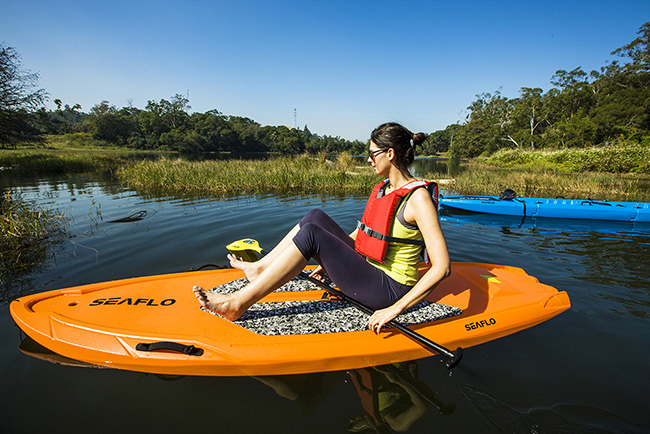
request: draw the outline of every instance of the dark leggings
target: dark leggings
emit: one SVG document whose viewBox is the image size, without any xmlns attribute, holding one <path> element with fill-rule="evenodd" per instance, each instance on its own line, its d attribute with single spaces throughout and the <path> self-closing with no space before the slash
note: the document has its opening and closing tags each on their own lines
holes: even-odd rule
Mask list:
<svg viewBox="0 0 650 434">
<path fill-rule="evenodd" d="M 313 258 L 324 268 L 331 279 L 345 294 L 374 309 L 379 309 L 392 305 L 411 289 L 411 286 L 405 285 L 395 281 L 381 270 L 368 263 L 365 258 L 354 249 L 354 240 L 347 234 L 325 213 L 319 209 L 315 209 L 308 212 L 299 223 L 300 229 L 293 241 L 306 260 Z"/>
</svg>

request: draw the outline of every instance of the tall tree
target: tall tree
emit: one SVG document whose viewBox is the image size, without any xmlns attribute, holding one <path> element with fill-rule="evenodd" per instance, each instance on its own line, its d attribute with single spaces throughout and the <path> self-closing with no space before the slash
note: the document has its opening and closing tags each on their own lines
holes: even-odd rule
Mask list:
<svg viewBox="0 0 650 434">
<path fill-rule="evenodd" d="M 15 145 L 20 142 L 37 140 L 40 132 L 34 125 L 40 119 L 36 114 L 37 109 L 46 101 L 48 95 L 43 88 L 38 88 L 38 74 L 22 68 L 19 55 L 14 48 L 6 46 L 4 43 L 0 43 L 0 146 Z"/>
<path fill-rule="evenodd" d="M 532 150 L 536 148 L 536 142 L 540 141 L 541 130 L 547 121 L 547 118 L 542 101 L 543 90 L 540 88 L 529 88 L 525 87 L 520 89 L 520 98 L 514 101 L 514 111 L 513 116 L 515 120 L 515 127 L 517 131 L 514 135 L 516 142 L 522 142 L 527 141 L 530 145 Z"/>
<path fill-rule="evenodd" d="M 485 93 L 477 95 L 477 99 L 468 108 L 470 112 L 467 123 L 460 129 L 457 138 L 449 149 L 453 156 L 464 157 L 475 157 L 483 153 L 490 154 L 505 146 L 520 146 L 513 136 L 513 112 L 515 107 L 512 100 L 502 96 L 497 90 L 494 94 Z"/>
<path fill-rule="evenodd" d="M 629 66 L 635 69 L 647 72 L 650 72 L 650 22 L 647 22 L 642 25 L 637 33 L 639 36 L 634 40 L 628 44 L 613 51 L 611 54 L 618 55 L 631 59 Z"/>
</svg>

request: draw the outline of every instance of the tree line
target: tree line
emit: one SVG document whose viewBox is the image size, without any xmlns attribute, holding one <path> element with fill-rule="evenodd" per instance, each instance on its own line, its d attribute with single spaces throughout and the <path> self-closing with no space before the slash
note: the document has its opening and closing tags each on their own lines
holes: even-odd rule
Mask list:
<svg viewBox="0 0 650 434">
<path fill-rule="evenodd" d="M 473 157 L 481 155 L 489 155 L 502 148 L 539 149 L 581 148 L 610 144 L 641 143 L 650 144 L 650 22 L 641 25 L 636 39 L 611 53 L 627 60 L 623 64 L 616 60 L 588 74 L 580 66 L 570 71 L 558 70 L 551 79 L 552 88 L 546 92 L 539 88 L 522 87 L 518 98 L 507 99 L 498 92 L 480 94 L 468 108 L 469 112 L 465 123 L 453 130 L 453 140 L 449 137 L 451 154 L 461 157 Z"/>
<path fill-rule="evenodd" d="M 302 129 L 283 126 L 264 126 L 246 117 L 224 115 L 216 109 L 201 113 L 190 113 L 189 99 L 178 93 L 168 100 L 149 101 L 143 110 L 130 105 L 118 109 L 108 101 L 103 101 L 91 108 L 87 113 L 82 112 L 80 104 L 66 105 L 59 99 L 53 99 L 57 109 L 47 111 L 43 105 L 48 98 L 48 92 L 38 86 L 38 75 L 22 69 L 19 55 L 13 47 L 8 47 L 3 42 L 0 46 L 0 148 L 6 148 L 28 143 L 43 143 L 46 135 L 58 135 L 73 143 L 117 146 L 143 150 L 162 150 L 188 153 L 205 152 L 227 152 L 232 153 L 273 152 L 285 154 L 313 153 L 339 153 L 345 151 L 358 154 L 367 152 L 367 143 L 356 140 L 351 141 L 338 137 L 314 134 L 306 126 Z"/>
<path fill-rule="evenodd" d="M 89 113 L 81 113 L 77 107 L 63 106 L 60 100 L 55 100 L 58 109 L 48 113 L 47 133 L 52 134 L 66 134 L 81 132 L 90 135 L 93 139 L 113 145 L 145 150 L 161 150 L 183 152 L 228 152 L 232 153 L 275 152 L 285 154 L 312 153 L 365 152 L 367 145 L 359 141 L 349 141 L 339 137 L 323 136 L 312 133 L 306 125 L 303 129 L 284 126 L 263 126 L 250 118 L 225 115 L 217 110 L 190 113 L 189 99 L 177 93 L 169 100 L 149 101 L 143 110 L 130 105 L 119 109 L 105 100 L 90 109 Z"/>
<path fill-rule="evenodd" d="M 611 53 L 622 58 L 624 62 L 614 61 L 587 74 L 580 66 L 572 70 L 558 70 L 551 79 L 552 88 L 545 92 L 540 88 L 521 87 L 518 98 L 506 98 L 499 91 L 481 94 L 470 104 L 465 121 L 428 134 L 428 139 L 418 153 L 425 156 L 445 152 L 458 157 L 489 155 L 502 148 L 537 149 L 579 148 L 609 144 L 640 143 L 650 144 L 650 22 L 641 25 L 636 39 Z M 353 154 L 365 153 L 369 143 L 313 134 L 306 125 L 303 129 L 283 126 L 264 126 L 246 117 L 225 115 L 216 109 L 201 113 L 190 113 L 189 99 L 178 93 L 168 100 L 149 101 L 143 110 L 129 105 L 119 108 L 104 100 L 85 113 L 78 104 L 68 105 L 55 98 L 56 110 L 46 110 L 43 105 L 49 95 L 37 86 L 38 76 L 22 69 L 18 52 L 2 43 L 0 49 L 0 147 L 14 147 L 21 143 L 42 141 L 45 134 L 65 135 L 68 139 L 147 150 L 165 150 L 183 152 L 275 152 L 284 154 L 349 152 Z"/>
</svg>

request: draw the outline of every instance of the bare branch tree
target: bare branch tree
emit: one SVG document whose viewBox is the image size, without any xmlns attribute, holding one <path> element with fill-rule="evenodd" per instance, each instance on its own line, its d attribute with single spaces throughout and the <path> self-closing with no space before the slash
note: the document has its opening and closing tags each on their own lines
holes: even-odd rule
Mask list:
<svg viewBox="0 0 650 434">
<path fill-rule="evenodd" d="M 11 47 L 7 47 L 3 42 L 0 46 L 0 109 L 7 110 L 26 110 L 30 111 L 38 108 L 47 100 L 48 94 L 44 89 L 38 87 L 38 74 L 22 69 L 19 54 Z"/>
</svg>

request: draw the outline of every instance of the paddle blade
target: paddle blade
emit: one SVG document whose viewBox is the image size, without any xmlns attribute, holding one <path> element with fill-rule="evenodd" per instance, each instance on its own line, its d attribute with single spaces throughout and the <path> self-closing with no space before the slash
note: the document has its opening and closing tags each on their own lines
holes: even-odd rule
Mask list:
<svg viewBox="0 0 650 434">
<path fill-rule="evenodd" d="M 463 354 L 463 349 L 459 346 L 453 353 L 452 357 L 448 359 L 445 365 L 447 369 L 451 370 L 452 369 L 459 364 L 462 358 Z"/>
</svg>

